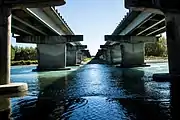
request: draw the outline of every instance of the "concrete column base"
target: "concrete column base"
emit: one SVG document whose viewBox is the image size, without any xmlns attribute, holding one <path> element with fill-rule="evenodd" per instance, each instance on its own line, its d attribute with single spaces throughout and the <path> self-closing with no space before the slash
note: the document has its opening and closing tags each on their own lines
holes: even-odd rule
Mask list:
<svg viewBox="0 0 180 120">
<path fill-rule="evenodd" d="M 10 83 L 8 84 L 0 85 L 0 95 L 3 95 L 17 93 L 24 92 L 28 90 L 28 85 L 25 83 Z"/>
<path fill-rule="evenodd" d="M 138 64 L 134 65 L 124 65 L 126 66 L 121 65 L 117 65 L 116 67 L 121 68 L 127 68 L 140 67 L 150 67 L 150 65 L 144 64 Z"/>
<path fill-rule="evenodd" d="M 71 68 L 70 67 L 60 68 L 40 68 L 36 67 L 38 68 L 32 70 L 33 72 L 37 72 L 50 71 L 60 71 L 67 70 L 71 70 Z"/>
</svg>

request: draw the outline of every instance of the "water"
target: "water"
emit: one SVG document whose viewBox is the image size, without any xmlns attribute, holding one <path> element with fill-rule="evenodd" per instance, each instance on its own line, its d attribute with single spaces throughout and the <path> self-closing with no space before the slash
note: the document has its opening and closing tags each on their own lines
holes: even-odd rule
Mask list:
<svg viewBox="0 0 180 120">
<path fill-rule="evenodd" d="M 7 112 L 2 112 L 5 117 L 7 115 L 3 113 L 8 113 L 9 119 L 20 120 L 67 120 L 65 119 L 74 120 L 157 120 L 167 120 L 171 118 L 170 111 L 170 82 L 159 82 L 152 81 L 152 74 L 155 73 L 168 72 L 168 63 L 152 63 L 150 67 L 127 69 L 118 68 L 106 65 L 100 64 L 90 64 L 80 67 L 74 67 L 69 71 L 38 72 L 31 72 L 37 66 L 13 66 L 11 69 L 11 82 L 24 82 L 28 83 L 29 90 L 27 95 L 23 97 L 12 98 L 9 100 L 8 98 L 4 98 L 4 101 L 9 101 L 11 105 Z"/>
</svg>

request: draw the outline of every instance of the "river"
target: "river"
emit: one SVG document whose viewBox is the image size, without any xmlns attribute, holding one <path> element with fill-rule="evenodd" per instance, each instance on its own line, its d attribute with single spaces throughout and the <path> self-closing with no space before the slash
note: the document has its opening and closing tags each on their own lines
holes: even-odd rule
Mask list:
<svg viewBox="0 0 180 120">
<path fill-rule="evenodd" d="M 36 66 L 15 66 L 11 67 L 11 82 L 25 82 L 28 84 L 29 90 L 27 95 L 22 97 L 18 97 L 7 99 L 11 104 L 9 115 L 7 115 L 9 119 L 18 120 L 84 120 L 157 120 L 167 120 L 171 118 L 170 111 L 170 82 L 156 82 L 152 80 L 152 73 L 168 73 L 168 63 L 149 63 L 152 67 L 134 68 L 130 69 L 120 68 L 103 64 L 89 64 L 79 67 L 71 67 L 72 69 L 68 71 L 37 72 L 32 72 L 32 69 L 35 69 Z"/>
</svg>

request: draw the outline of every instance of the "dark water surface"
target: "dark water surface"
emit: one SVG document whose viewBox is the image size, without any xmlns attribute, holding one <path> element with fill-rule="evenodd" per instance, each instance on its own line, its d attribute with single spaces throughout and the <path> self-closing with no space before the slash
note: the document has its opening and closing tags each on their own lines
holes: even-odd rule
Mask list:
<svg viewBox="0 0 180 120">
<path fill-rule="evenodd" d="M 152 81 L 152 74 L 155 73 L 168 72 L 168 67 L 167 63 L 154 63 L 149 67 L 143 68 L 123 69 L 101 64 L 88 64 L 79 68 L 77 67 L 72 67 L 72 70 L 68 71 L 38 72 L 31 72 L 36 66 L 16 66 L 12 67 L 11 72 L 11 82 L 24 82 L 28 83 L 29 90 L 27 96 L 8 99 L 4 97 L 4 101 L 8 101 L 12 104 L 9 110 L 9 117 L 15 120 L 84 120 L 167 120 L 171 118 L 170 111 L 170 82 L 158 82 Z"/>
</svg>

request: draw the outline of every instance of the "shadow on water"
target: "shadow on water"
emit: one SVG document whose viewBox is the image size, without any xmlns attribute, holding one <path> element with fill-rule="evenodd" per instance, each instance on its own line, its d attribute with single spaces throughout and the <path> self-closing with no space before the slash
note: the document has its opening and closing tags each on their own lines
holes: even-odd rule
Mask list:
<svg viewBox="0 0 180 120">
<path fill-rule="evenodd" d="M 92 62 L 74 71 L 69 74 L 69 72 L 63 72 L 64 76 L 60 76 L 58 72 L 37 73 L 36 77 L 37 81 L 38 89 L 39 93 L 35 96 L 30 95 L 24 98 L 16 100 L 15 103 L 13 101 L 11 117 L 17 120 L 51 120 L 66 119 L 81 120 L 86 119 L 109 120 L 109 119 L 116 120 L 167 120 L 171 118 L 170 105 L 170 95 L 168 94 L 169 88 L 166 83 L 157 83 L 153 81 L 146 79 L 144 71 L 135 69 L 130 69 L 116 68 L 108 65 L 102 64 L 91 64 L 97 62 Z M 179 93 L 173 92 L 172 93 L 173 96 Z M 175 102 L 177 98 L 172 97 Z M 176 85 L 174 82 L 172 85 Z M 55 75 L 57 77 L 52 77 Z"/>
<path fill-rule="evenodd" d="M 11 119 L 10 116 L 11 111 L 10 102 L 9 98 L 0 98 L 0 119 L 3 120 L 10 120 Z"/>
</svg>

